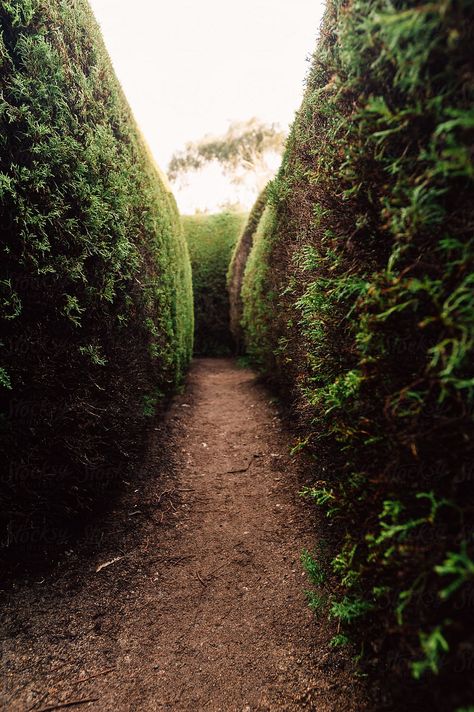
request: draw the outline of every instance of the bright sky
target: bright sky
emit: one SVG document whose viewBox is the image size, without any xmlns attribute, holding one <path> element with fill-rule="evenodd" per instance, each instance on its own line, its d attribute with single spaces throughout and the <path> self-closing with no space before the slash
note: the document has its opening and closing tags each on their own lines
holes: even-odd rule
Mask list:
<svg viewBox="0 0 474 712">
<path fill-rule="evenodd" d="M 288 126 L 301 102 L 308 65 L 307 61 L 314 49 L 324 5 L 323 0 L 242 0 L 231 2 L 214 0 L 89 0 L 101 26 L 115 69 L 142 130 L 160 167 L 165 170 L 172 154 L 188 141 L 198 139 L 208 133 L 219 134 L 225 131 L 232 120 L 245 120 L 255 116 L 269 122 Z"/>
</svg>

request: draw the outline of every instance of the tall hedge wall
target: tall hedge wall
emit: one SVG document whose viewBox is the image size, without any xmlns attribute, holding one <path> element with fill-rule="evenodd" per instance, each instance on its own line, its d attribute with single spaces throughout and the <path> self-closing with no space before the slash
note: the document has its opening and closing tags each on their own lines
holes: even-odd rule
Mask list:
<svg viewBox="0 0 474 712">
<path fill-rule="evenodd" d="M 150 158 L 116 78 L 88 3 L 84 0 L 14 0 L 0 4 L 0 142 L 1 320 L 0 367 L 1 401 L 0 428 L 2 459 L 0 489 L 1 545 L 45 543 L 57 536 L 56 523 L 83 509 L 116 478 L 139 451 L 147 418 L 181 379 L 191 354 L 193 325 L 190 262 L 173 196 Z"/>
<path fill-rule="evenodd" d="M 314 484 L 305 494 L 325 513 L 334 545 L 331 555 L 304 556 L 316 586 L 310 595 L 310 606 L 340 623 L 333 646 L 352 640 L 367 667 L 375 669 L 395 698 L 382 691 L 379 709 L 460 709 L 474 704 L 473 671 L 474 659 L 474 506 L 473 489 L 474 322 L 473 87 L 473 0 L 445 0 L 428 4 L 411 1 L 330 0 L 307 83 L 307 91 L 293 127 L 279 175 L 268 189 L 268 207 L 259 226 L 244 277 L 244 324 L 250 353 L 293 403 L 300 434 L 299 444 L 314 456 Z"/>
<path fill-rule="evenodd" d="M 229 301 L 226 285 L 226 278 L 233 250 L 246 219 L 245 214 L 226 212 L 221 214 L 185 216 L 182 218 L 184 230 L 190 253 L 192 266 L 195 313 L 195 354 L 201 356 L 220 356 L 230 354 L 234 348 L 229 322 Z"/>
<path fill-rule="evenodd" d="M 242 326 L 243 310 L 243 301 L 241 295 L 244 274 L 247 261 L 253 245 L 254 236 L 266 204 L 266 193 L 265 188 L 258 198 L 248 217 L 246 224 L 235 246 L 229 267 L 227 278 L 230 306 L 230 328 L 233 338 L 236 352 L 240 354 L 245 350 L 245 340 Z"/>
</svg>

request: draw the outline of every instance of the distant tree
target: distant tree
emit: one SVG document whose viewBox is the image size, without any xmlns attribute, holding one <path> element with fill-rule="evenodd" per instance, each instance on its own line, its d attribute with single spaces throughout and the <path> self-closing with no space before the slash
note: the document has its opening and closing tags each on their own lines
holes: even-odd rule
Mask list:
<svg viewBox="0 0 474 712">
<path fill-rule="evenodd" d="M 206 136 L 196 142 L 188 142 L 184 150 L 176 152 L 172 157 L 168 167 L 168 177 L 174 182 L 190 173 L 198 171 L 213 162 L 220 164 L 224 172 L 234 184 L 245 183 L 250 178 L 255 182 L 257 191 L 261 190 L 272 176 L 276 166 L 280 163 L 274 159 L 280 156 L 284 147 L 285 135 L 276 124 L 266 124 L 255 117 L 247 121 L 232 123 L 225 134 L 218 136 Z"/>
</svg>

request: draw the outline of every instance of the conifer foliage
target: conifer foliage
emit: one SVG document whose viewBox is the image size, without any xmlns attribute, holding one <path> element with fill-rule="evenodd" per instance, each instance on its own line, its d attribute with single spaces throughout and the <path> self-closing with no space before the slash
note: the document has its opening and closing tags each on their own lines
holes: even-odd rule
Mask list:
<svg viewBox="0 0 474 712">
<path fill-rule="evenodd" d="M 471 0 L 425 3 L 409 1 L 330 0 L 308 79 L 306 94 L 289 139 L 280 172 L 267 191 L 267 206 L 256 234 L 242 283 L 243 321 L 249 353 L 293 404 L 300 428 L 300 445 L 314 456 L 314 485 L 304 493 L 325 515 L 336 540 L 331 555 L 305 556 L 306 567 L 331 581 L 327 594 L 316 587 L 310 596 L 312 607 L 340 622 L 334 646 L 354 641 L 363 661 L 385 681 L 402 680 L 403 699 L 396 708 L 421 709 L 428 699 L 432 709 L 463 709 L 474 703 L 472 683 L 474 580 L 473 512 L 474 304 L 473 182 L 474 82 L 472 35 L 474 4 Z"/>
<path fill-rule="evenodd" d="M 226 287 L 226 278 L 232 253 L 245 221 L 245 214 L 230 212 L 224 212 L 211 215 L 199 214 L 182 218 L 186 238 L 191 258 L 195 312 L 195 354 L 201 356 L 221 356 L 228 355 L 233 351 L 234 347 L 229 321 L 229 299 Z"/>
<path fill-rule="evenodd" d="M 19 539 L 28 544 L 36 537 L 47 536 L 49 523 L 89 507 L 95 496 L 121 475 L 140 447 L 145 425 L 159 403 L 181 380 L 192 352 L 193 320 L 190 263 L 174 199 L 149 155 L 113 71 L 97 25 L 86 0 L 8 0 L 0 6 L 0 131 L 1 331 L 0 354 L 2 472 L 0 486 L 3 547 Z"/>
<path fill-rule="evenodd" d="M 227 284 L 229 293 L 230 309 L 230 328 L 237 353 L 242 353 L 245 349 L 245 341 L 242 327 L 243 309 L 243 303 L 241 293 L 246 264 L 253 245 L 254 237 L 266 204 L 266 193 L 265 188 L 259 196 L 249 215 L 243 231 L 236 244 L 233 252 L 227 275 Z"/>
</svg>

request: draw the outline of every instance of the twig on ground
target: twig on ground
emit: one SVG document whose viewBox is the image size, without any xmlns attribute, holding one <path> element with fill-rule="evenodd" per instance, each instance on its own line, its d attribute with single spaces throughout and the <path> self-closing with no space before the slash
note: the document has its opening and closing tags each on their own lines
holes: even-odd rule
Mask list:
<svg viewBox="0 0 474 712">
<path fill-rule="evenodd" d="M 97 702 L 99 698 L 85 698 L 83 699 L 79 699 L 66 702 L 62 703 L 53 704 L 42 708 L 39 710 L 34 711 L 36 712 L 52 712 L 53 710 L 62 709 L 69 707 L 81 705 L 94 702 Z"/>
<path fill-rule="evenodd" d="M 156 502 L 157 505 L 161 503 L 162 498 L 166 495 L 171 495 L 176 490 L 172 489 L 168 489 L 170 490 L 166 490 L 161 493 Z"/>
<path fill-rule="evenodd" d="M 117 668 L 113 667 L 88 676 L 83 678 L 79 678 L 69 683 L 74 685 L 77 684 L 91 680 L 110 673 L 116 670 L 116 669 Z"/>
<path fill-rule="evenodd" d="M 214 577 L 217 572 L 218 572 L 227 566 L 232 562 L 229 560 L 217 568 L 207 574 L 207 578 L 210 577 Z"/>
<path fill-rule="evenodd" d="M 200 572 L 196 572 L 196 576 L 200 583 L 205 587 L 207 586 L 207 584 L 202 578 L 199 573 Z"/>
<path fill-rule="evenodd" d="M 227 566 L 233 563 L 236 563 L 240 560 L 236 559 L 230 559 L 225 562 L 215 569 L 211 571 L 206 574 L 206 580 L 210 578 L 208 577 L 214 576 L 218 572 Z M 238 548 L 240 546 L 245 542 L 241 541 L 234 545 L 233 548 L 234 549 Z"/>
<path fill-rule="evenodd" d="M 100 565 L 96 568 L 96 573 L 98 573 L 102 570 L 108 567 L 125 558 L 125 556 L 119 556 L 121 557 L 117 557 L 112 560 Z"/>
<path fill-rule="evenodd" d="M 177 510 L 172 500 L 170 498 L 169 502 L 169 506 L 170 505 L 173 511 L 174 512 L 178 511 Z"/>
<path fill-rule="evenodd" d="M 74 662 L 64 662 L 60 665 L 59 665 L 55 668 L 49 670 L 48 672 L 51 674 L 63 669 L 63 668 L 67 666 L 71 666 L 75 664 Z"/>
</svg>

